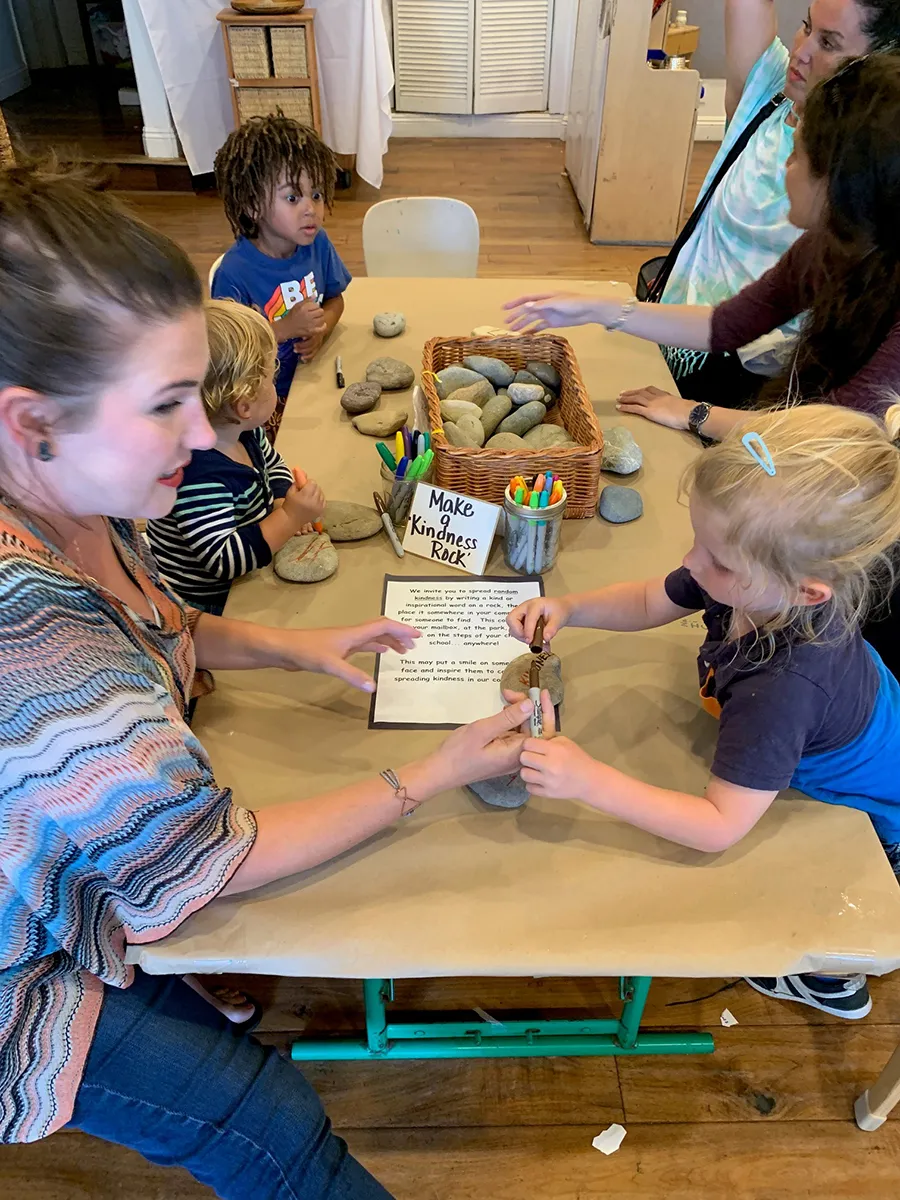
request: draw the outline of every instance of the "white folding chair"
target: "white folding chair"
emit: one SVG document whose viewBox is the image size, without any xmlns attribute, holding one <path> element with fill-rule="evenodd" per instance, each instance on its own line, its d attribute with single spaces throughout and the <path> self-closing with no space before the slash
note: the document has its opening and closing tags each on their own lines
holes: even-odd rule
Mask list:
<svg viewBox="0 0 900 1200">
<path fill-rule="evenodd" d="M 211 294 L 212 291 L 213 281 L 216 273 L 224 258 L 224 253 L 215 260 L 210 269 L 208 277 L 208 287 Z"/>
<path fill-rule="evenodd" d="M 363 222 L 363 246 L 367 275 L 381 277 L 475 277 L 477 272 L 480 238 L 477 216 L 470 206 L 456 199 L 440 197 L 407 197 L 381 201 L 369 208 Z"/>
</svg>

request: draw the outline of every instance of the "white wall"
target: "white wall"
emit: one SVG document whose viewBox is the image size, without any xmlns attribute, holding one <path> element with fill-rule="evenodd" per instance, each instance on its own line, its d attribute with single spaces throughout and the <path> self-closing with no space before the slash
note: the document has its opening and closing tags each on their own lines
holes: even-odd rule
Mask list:
<svg viewBox="0 0 900 1200">
<path fill-rule="evenodd" d="M 711 79 L 724 77 L 726 73 L 724 39 L 724 0 L 673 0 L 673 9 L 680 8 L 687 10 L 689 23 L 700 25 L 700 44 L 691 65 L 699 71 L 702 77 Z M 775 0 L 779 16 L 779 34 L 789 44 L 800 24 L 807 14 L 810 0 Z"/>
<path fill-rule="evenodd" d="M 9 0 L 0 0 L 0 101 L 29 85 L 30 80 Z"/>
</svg>

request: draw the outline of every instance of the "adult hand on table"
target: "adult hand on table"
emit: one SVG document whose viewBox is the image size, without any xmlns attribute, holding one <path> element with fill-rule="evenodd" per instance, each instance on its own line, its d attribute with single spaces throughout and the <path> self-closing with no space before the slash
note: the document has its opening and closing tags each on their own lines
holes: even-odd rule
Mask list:
<svg viewBox="0 0 900 1200">
<path fill-rule="evenodd" d="M 511 636 L 530 645 L 534 636 L 536 626 L 540 617 L 544 616 L 544 643 L 546 644 L 571 620 L 571 610 L 567 599 L 562 597 L 539 597 L 522 603 L 509 612 L 506 619 Z"/>
<path fill-rule="evenodd" d="M 649 386 L 641 389 L 623 391 L 619 396 L 616 403 L 617 410 L 638 415 L 664 426 L 678 430 L 689 430 L 688 418 L 694 406 L 694 402 L 668 393 L 654 386 Z"/>
<path fill-rule="evenodd" d="M 551 293 L 528 294 L 506 303 L 503 307 L 507 311 L 506 322 L 515 331 L 537 332 L 552 327 L 566 327 L 591 323 L 603 324 L 612 321 L 621 309 L 621 301 L 609 300 L 572 293 Z"/>
<path fill-rule="evenodd" d="M 513 773 L 518 770 L 520 753 L 526 741 L 522 723 L 529 720 L 533 706 L 531 701 L 519 697 L 518 703 L 510 705 L 498 713 L 455 730 L 425 762 L 426 768 L 434 768 L 441 782 L 441 790 Z"/>
<path fill-rule="evenodd" d="M 391 649 L 404 655 L 421 635 L 414 627 L 383 617 L 359 625 L 350 627 L 283 631 L 280 637 L 280 648 L 284 656 L 283 667 L 288 670 L 305 670 L 334 676 L 365 692 L 375 691 L 375 681 L 361 669 L 349 664 L 345 659 L 356 653 L 380 653 Z"/>
</svg>

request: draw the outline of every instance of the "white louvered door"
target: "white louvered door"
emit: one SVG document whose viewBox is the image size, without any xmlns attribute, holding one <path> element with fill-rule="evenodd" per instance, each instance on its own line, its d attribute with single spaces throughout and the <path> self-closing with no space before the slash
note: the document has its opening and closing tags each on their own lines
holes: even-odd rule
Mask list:
<svg viewBox="0 0 900 1200">
<path fill-rule="evenodd" d="M 475 7 L 475 0 L 393 0 L 395 93 L 396 111 L 446 114 L 472 114 Z"/>
<path fill-rule="evenodd" d="M 553 9 L 553 0 L 477 0 L 475 22 L 474 87 L 474 114 L 543 111 L 547 110 Z"/>
</svg>

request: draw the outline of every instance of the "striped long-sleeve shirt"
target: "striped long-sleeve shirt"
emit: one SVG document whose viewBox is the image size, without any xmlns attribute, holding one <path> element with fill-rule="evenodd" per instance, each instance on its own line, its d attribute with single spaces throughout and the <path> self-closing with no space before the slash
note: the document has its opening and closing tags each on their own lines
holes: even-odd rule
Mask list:
<svg viewBox="0 0 900 1200">
<path fill-rule="evenodd" d="M 270 562 L 272 555 L 258 524 L 273 511 L 274 500 L 284 498 L 293 483 L 292 474 L 261 428 L 243 433 L 240 439 L 254 466 L 238 463 L 216 449 L 195 452 L 185 471 L 172 512 L 165 518 L 148 522 L 147 535 L 164 576 L 185 601 L 206 608 L 225 605 L 232 580 Z"/>
<path fill-rule="evenodd" d="M 166 935 L 220 892 L 252 846 L 256 826 L 251 813 L 232 804 L 230 792 L 217 785 L 204 749 L 182 719 L 195 668 L 191 624 L 198 614 L 184 608 L 159 576 L 129 522 L 109 523 L 120 557 L 158 613 L 158 623 L 145 622 L 60 555 L 31 526 L 0 505 L 0 1021 L 0 1142 L 34 1141 L 69 1121 L 100 1008 L 104 986 L 129 987 L 134 972 L 125 963 L 126 944 L 152 942 Z"/>
</svg>

